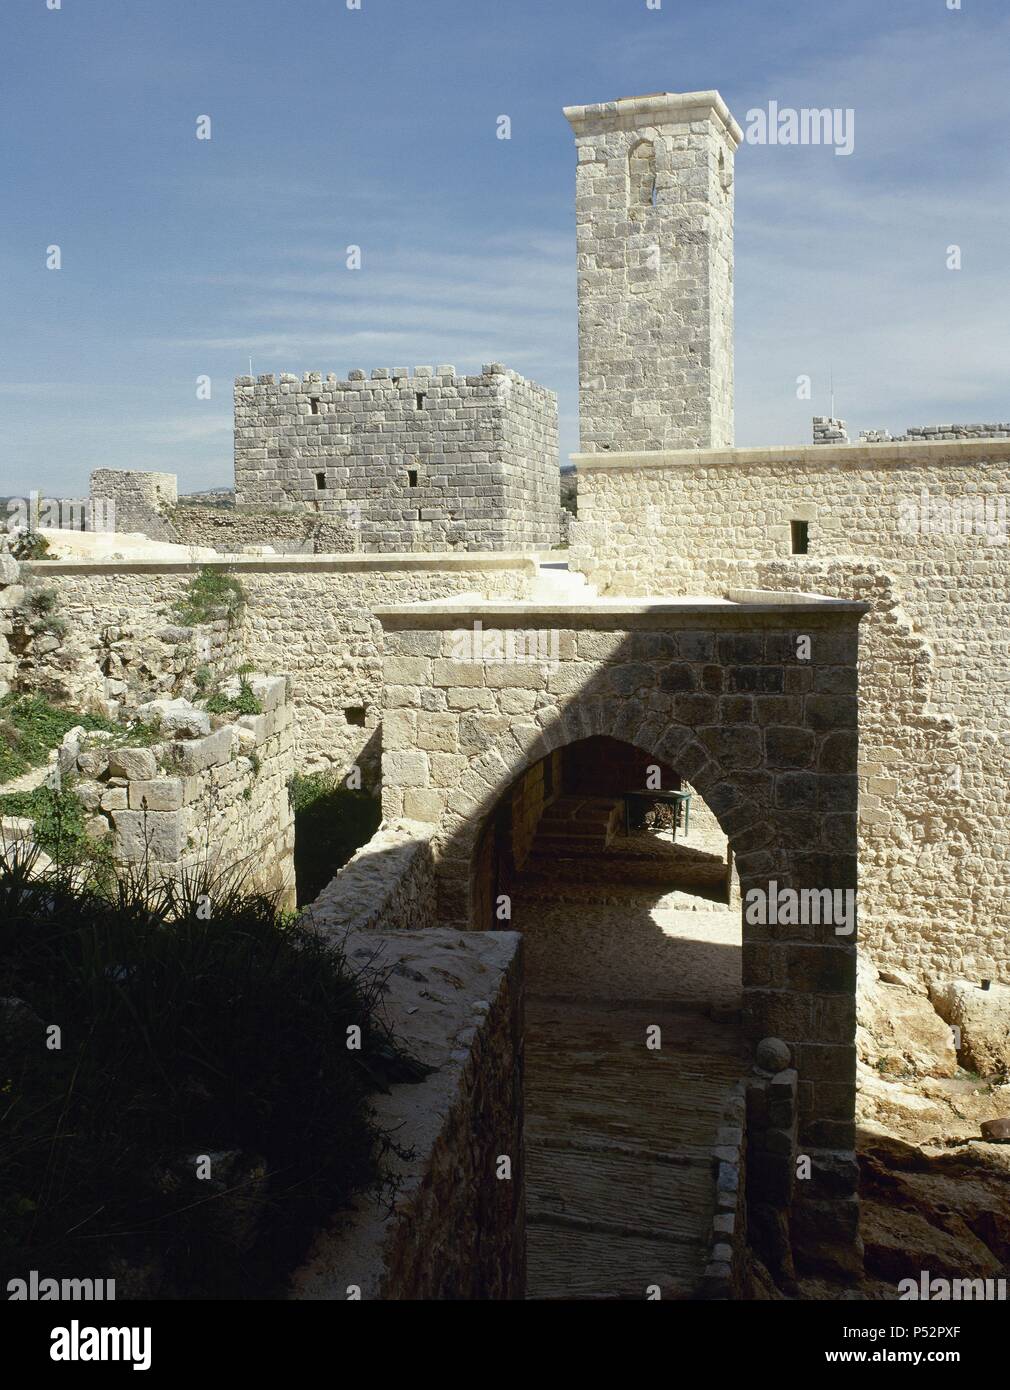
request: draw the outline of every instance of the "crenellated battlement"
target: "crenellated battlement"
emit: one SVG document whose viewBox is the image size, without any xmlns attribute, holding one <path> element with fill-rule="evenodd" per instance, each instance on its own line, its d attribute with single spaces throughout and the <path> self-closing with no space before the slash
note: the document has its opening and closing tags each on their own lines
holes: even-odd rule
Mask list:
<svg viewBox="0 0 1010 1390">
<path fill-rule="evenodd" d="M 413 367 L 380 367 L 369 370 L 351 369 L 344 378 L 332 372 L 306 372 L 299 376 L 291 373 L 248 375 L 235 377 L 235 392 L 268 387 L 289 393 L 335 390 L 341 391 L 362 390 L 390 391 L 418 386 L 445 386 L 461 390 L 467 387 L 484 387 L 504 381 L 519 383 L 545 398 L 556 399 L 556 394 L 499 363 L 484 364 L 479 375 L 458 375 L 454 365 L 420 365 Z"/>
</svg>

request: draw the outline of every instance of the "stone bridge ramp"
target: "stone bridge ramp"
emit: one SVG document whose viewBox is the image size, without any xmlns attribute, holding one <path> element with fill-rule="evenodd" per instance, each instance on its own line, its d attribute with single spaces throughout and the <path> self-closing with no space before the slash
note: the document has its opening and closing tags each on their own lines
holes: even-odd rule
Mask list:
<svg viewBox="0 0 1010 1390">
<path fill-rule="evenodd" d="M 662 1298 L 696 1298 L 710 1248 L 715 1196 L 713 1154 L 728 1095 L 746 1069 L 739 1031 L 740 977 L 740 911 L 688 911 L 672 906 L 685 896 L 619 883 L 576 882 L 561 872 L 551 882 L 539 866 L 523 876 L 514 897 L 512 925 L 524 933 L 526 965 L 525 1087 L 528 1248 L 527 1296 L 536 1299 L 645 1299 L 649 1285 L 659 1285 Z M 646 1047 L 650 1024 L 661 1028 L 661 1048 Z"/>
<path fill-rule="evenodd" d="M 671 1010 L 669 1006 L 633 1008 L 533 995 L 527 998 L 526 1061 L 526 1135 L 528 1252 L 527 1297 L 535 1299 L 593 1298 L 644 1299 L 651 1284 L 667 1299 L 695 1298 L 708 1256 L 714 1210 L 713 1148 L 727 1094 L 742 1072 L 735 1029 L 696 1012 Z M 660 1025 L 664 1044 L 659 1051 L 646 1050 L 646 1027 Z"/>
</svg>

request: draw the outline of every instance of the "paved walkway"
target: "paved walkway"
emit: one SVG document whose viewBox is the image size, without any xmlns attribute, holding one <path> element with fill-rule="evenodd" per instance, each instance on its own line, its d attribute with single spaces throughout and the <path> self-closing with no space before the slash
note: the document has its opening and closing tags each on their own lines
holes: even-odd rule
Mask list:
<svg viewBox="0 0 1010 1390">
<path fill-rule="evenodd" d="M 685 895 L 618 885 L 578 883 L 560 867 L 553 881 L 532 873 L 514 896 L 512 925 L 525 933 L 527 958 L 526 1099 L 529 1298 L 645 1298 L 648 1285 L 659 1285 L 664 1298 L 691 1298 L 702 1271 L 712 1219 L 711 1151 L 726 1094 L 743 1070 L 737 1023 L 739 999 L 739 912 L 678 908 Z M 646 1029 L 659 1024 L 663 1045 L 656 1052 L 646 1048 Z"/>
</svg>

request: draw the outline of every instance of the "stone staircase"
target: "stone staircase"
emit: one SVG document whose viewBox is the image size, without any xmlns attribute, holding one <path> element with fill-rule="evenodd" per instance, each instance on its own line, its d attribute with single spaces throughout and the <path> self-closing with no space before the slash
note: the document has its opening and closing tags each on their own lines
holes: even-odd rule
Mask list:
<svg viewBox="0 0 1010 1390">
<path fill-rule="evenodd" d="M 546 807 L 539 823 L 530 854 L 530 866 L 534 867 L 538 861 L 563 857 L 594 856 L 604 851 L 623 826 L 623 804 L 616 798 L 563 795 Z"/>
<path fill-rule="evenodd" d="M 551 559 L 540 563 L 538 578 L 534 582 L 529 601 L 546 604 L 589 603 L 598 597 L 596 588 L 588 583 L 584 575 L 568 569 L 568 561 Z"/>
</svg>

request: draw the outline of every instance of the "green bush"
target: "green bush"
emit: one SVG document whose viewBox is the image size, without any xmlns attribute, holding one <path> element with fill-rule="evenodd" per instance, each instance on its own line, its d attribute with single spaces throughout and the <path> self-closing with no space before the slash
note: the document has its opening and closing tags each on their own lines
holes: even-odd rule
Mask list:
<svg viewBox="0 0 1010 1390">
<path fill-rule="evenodd" d="M 10 546 L 10 552 L 14 558 L 20 561 L 35 561 L 49 559 L 50 544 L 47 538 L 36 532 L 26 531 L 19 533 Z"/>
<path fill-rule="evenodd" d="M 364 792 L 350 789 L 333 773 L 317 773 L 293 778 L 289 784 L 289 794 L 295 817 L 295 865 L 298 903 L 302 905 L 313 901 L 334 875 L 374 833 L 381 821 L 381 808 L 377 799 Z"/>
<path fill-rule="evenodd" d="M 84 870 L 97 884 L 110 881 L 112 870 L 111 855 L 108 844 L 103 840 L 93 840 L 86 832 L 87 813 L 78 796 L 69 788 L 54 789 L 43 785 L 29 792 L 0 794 L 0 816 L 30 817 L 34 822 L 36 843 L 57 865 Z"/>
<path fill-rule="evenodd" d="M 57 595 L 55 590 L 47 588 L 33 588 L 28 591 L 25 598 L 25 603 L 28 609 L 36 615 L 43 616 L 54 612 L 57 602 Z"/>
<path fill-rule="evenodd" d="M 179 623 L 188 627 L 224 619 L 230 624 L 238 623 L 246 606 L 246 597 L 244 589 L 238 578 L 220 569 L 205 565 L 189 584 L 185 596 L 174 608 L 174 617 Z"/>
<path fill-rule="evenodd" d="M 116 1277 L 125 1268 L 155 1271 L 145 1292 L 157 1297 L 275 1296 L 318 1226 L 360 1191 L 392 1191 L 384 1157 L 396 1142 L 376 1123 L 368 1095 L 393 1080 L 418 1080 L 429 1070 L 403 1053 L 376 1015 L 383 980 L 356 975 L 327 940 L 279 915 L 272 899 L 246 894 L 239 883 L 121 881 L 110 896 L 79 889 L 63 871 L 34 879 L 29 861 L 0 854 L 0 997 L 8 1002 L 0 1067 L 0 1282 L 37 1268 L 52 1277 Z M 239 1182 L 199 1182 L 194 1171 L 196 1155 L 238 1155 L 265 1174 L 258 1193 Z M 11 1042 L 10 999 L 29 1012 Z M 45 1024 L 60 1028 L 60 1049 L 46 1047 Z M 348 1048 L 349 1029 L 361 1028 L 361 1051 Z"/>
</svg>

